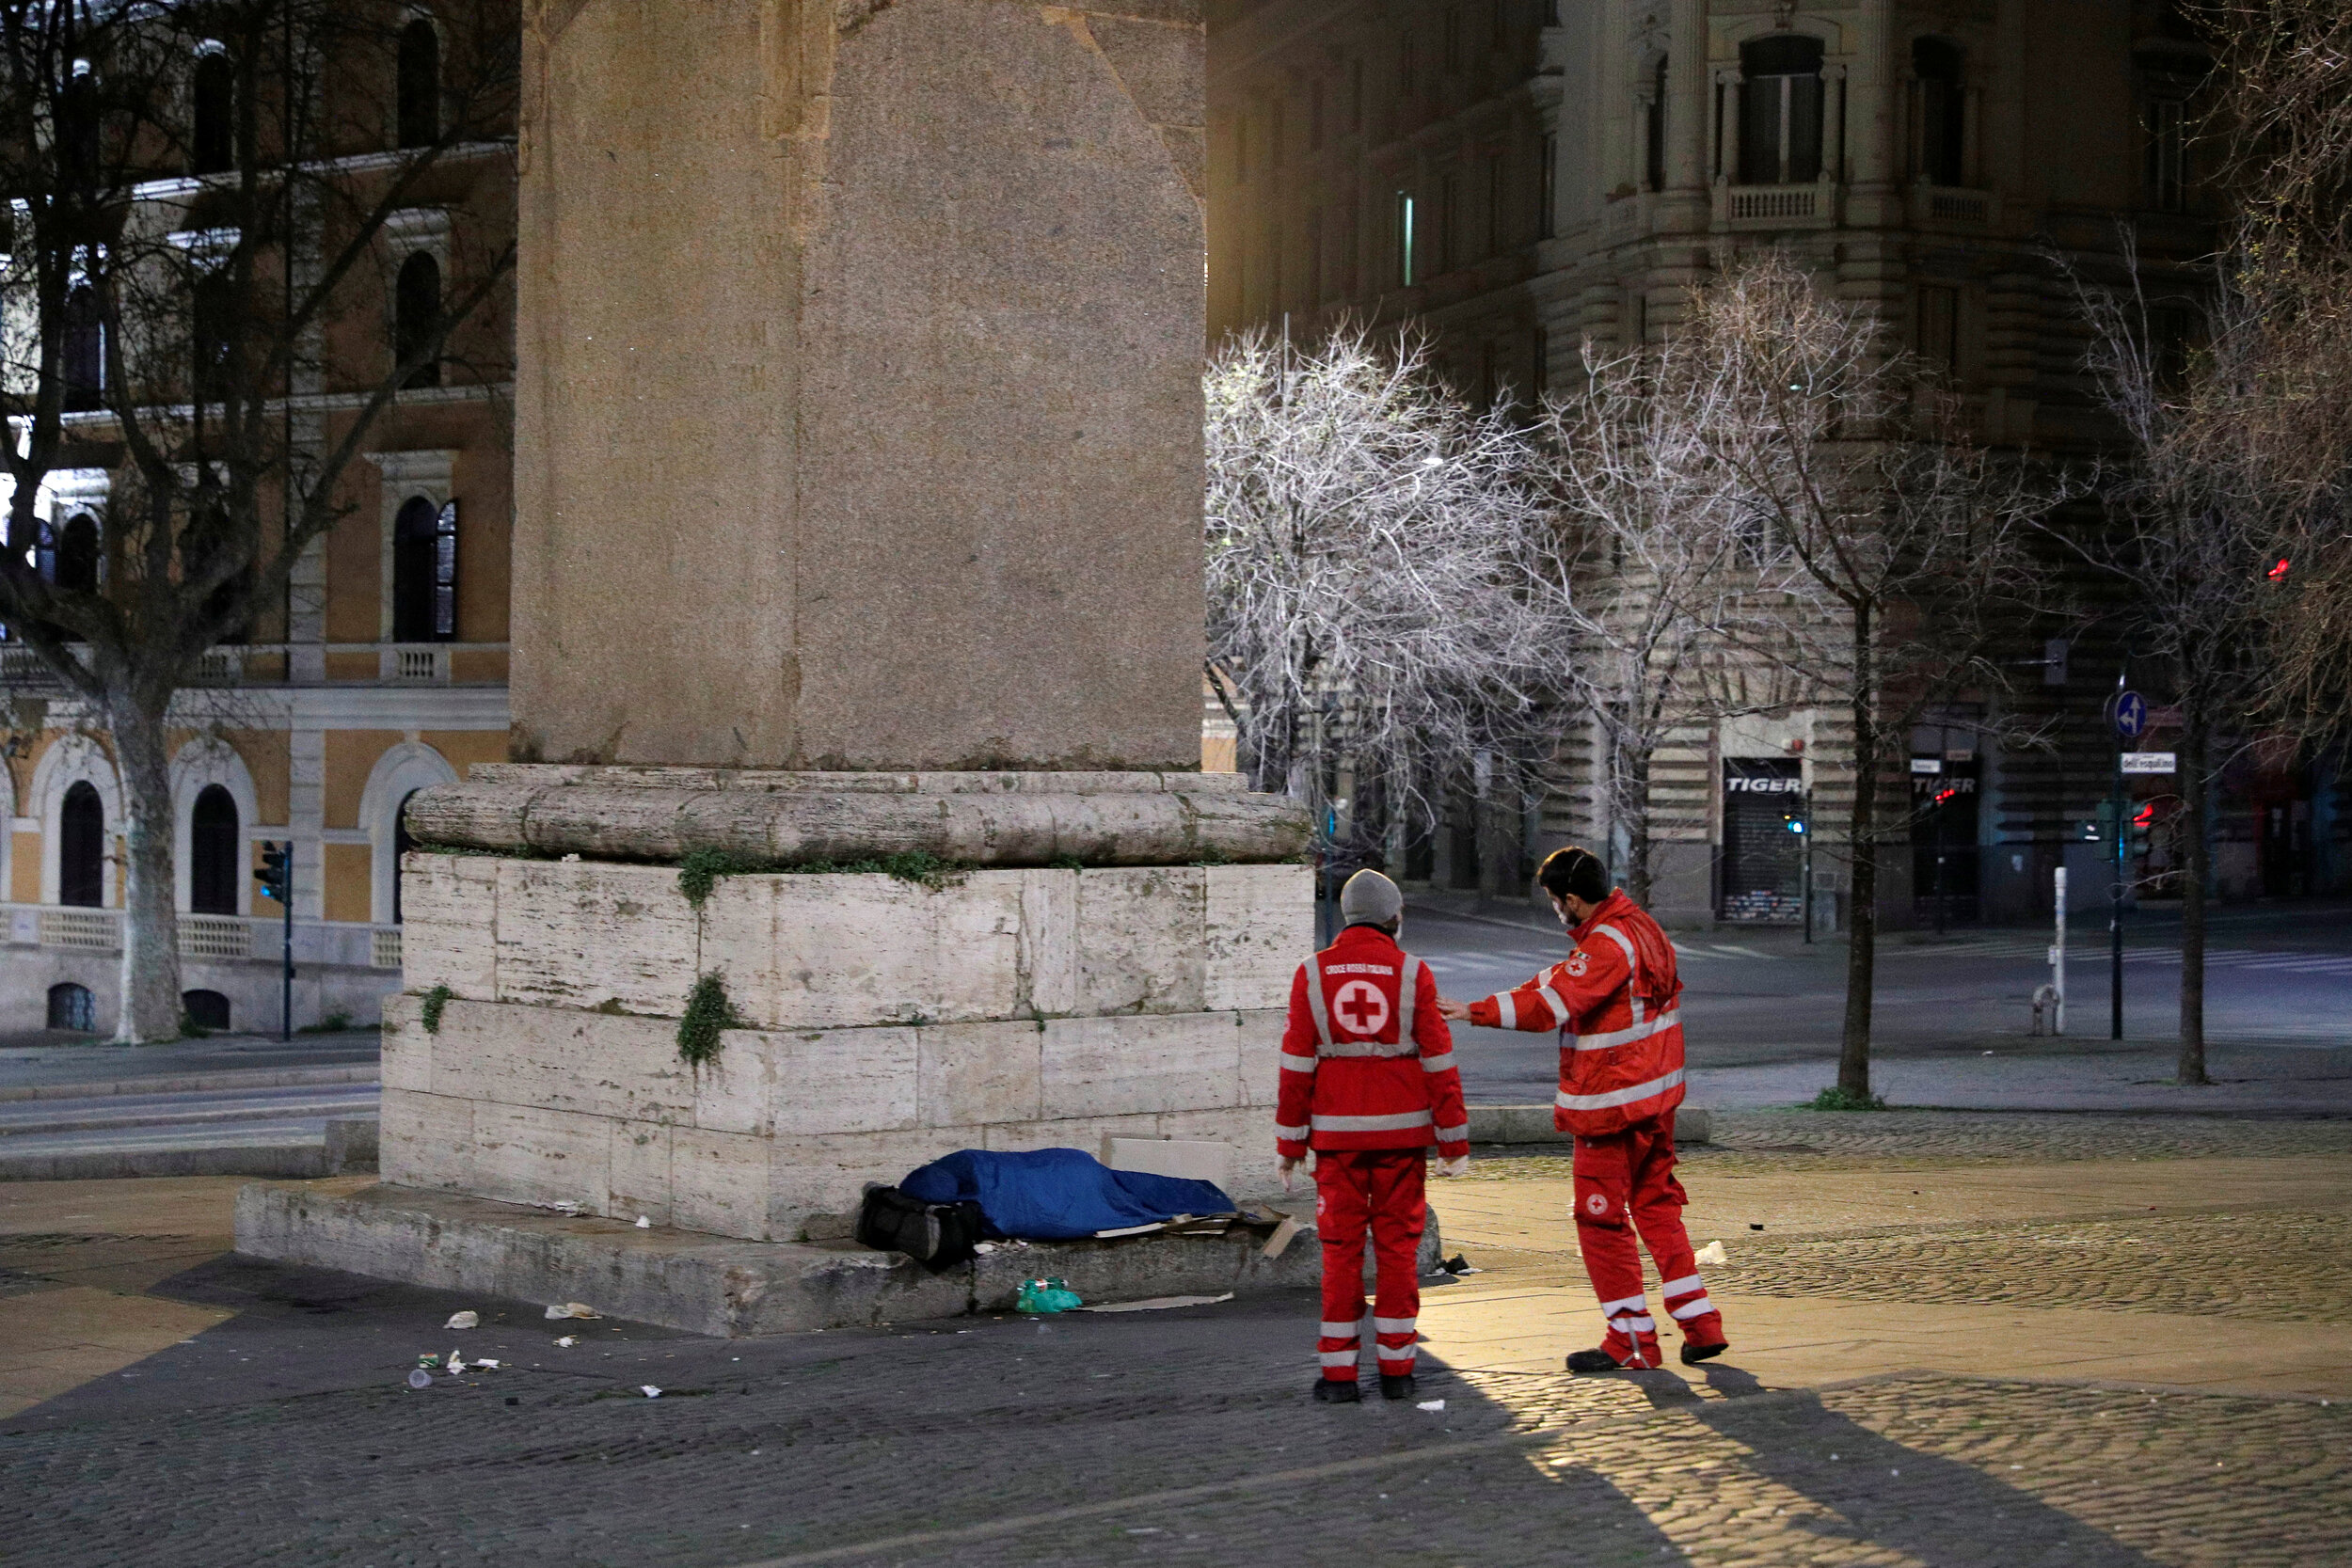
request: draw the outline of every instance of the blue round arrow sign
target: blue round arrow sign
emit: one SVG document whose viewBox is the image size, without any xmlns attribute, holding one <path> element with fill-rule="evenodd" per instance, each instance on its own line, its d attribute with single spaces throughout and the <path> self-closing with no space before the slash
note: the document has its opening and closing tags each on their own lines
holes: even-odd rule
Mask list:
<svg viewBox="0 0 2352 1568">
<path fill-rule="evenodd" d="M 2137 691 L 2126 690 L 2120 693 L 2115 703 L 2114 722 L 2119 734 L 2127 738 L 2137 738 L 2147 728 L 2148 708 L 2145 699 Z"/>
</svg>

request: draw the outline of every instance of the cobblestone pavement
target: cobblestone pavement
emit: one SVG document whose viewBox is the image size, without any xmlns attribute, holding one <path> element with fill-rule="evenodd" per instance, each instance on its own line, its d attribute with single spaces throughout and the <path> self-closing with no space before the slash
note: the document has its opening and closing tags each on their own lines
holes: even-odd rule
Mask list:
<svg viewBox="0 0 2352 1568">
<path fill-rule="evenodd" d="M 13 1565 L 472 1564 L 705 1568 L 813 1562 L 1005 1565 L 1287 1560 L 1320 1566 L 1702 1563 L 2077 1567 L 2352 1563 L 2352 1408 L 2342 1401 L 1987 1375 L 1983 1365 L 1796 1387 L 1734 1363 L 1597 1379 L 1503 1369 L 1507 1356 L 1427 1365 L 1420 1397 L 1444 1405 L 1310 1403 L 1312 1298 L 1301 1292 L 1182 1310 L 1031 1322 L 1009 1318 L 721 1343 L 621 1323 L 545 1323 L 536 1309 L 229 1259 L 180 1273 L 155 1291 L 238 1315 L 0 1423 L 0 1560 Z M 2166 1120 L 2098 1132 L 2107 1157 L 2158 1159 L 2172 1191 L 2247 1180 L 2250 1151 L 2282 1155 L 2275 1186 L 2228 1212 L 2097 1213 L 2020 1224 L 1876 1224 L 1845 1233 L 1748 1234 L 1711 1286 L 1754 1323 L 1771 1299 L 1916 1302 L 1916 1313 L 2092 1306 L 2121 1341 L 2185 1322 L 2233 1340 L 2258 1311 L 2310 1325 L 2309 1355 L 2342 1360 L 2352 1293 L 2341 1255 L 2352 1207 L 2309 1174 L 2343 1130 L 2269 1122 L 2210 1127 Z M 1727 1130 L 1746 1147 L 1693 1159 L 1686 1177 L 1754 1172 L 1732 1185 L 1794 1187 L 1833 1162 L 1903 1170 L 1923 1160 L 1972 1166 L 2002 1144 L 2001 1118 L 1886 1116 Z M 63 1231 L 0 1239 L 0 1262 L 28 1278 L 89 1240 Z M 412 1391 L 403 1382 L 418 1353 L 451 1349 L 504 1363 Z M 1502 1248 L 1483 1306 L 1424 1307 L 1424 1319 L 1522 1312 Z M 2089 1117 L 2016 1132 L 2022 1146 L 2080 1151 Z M 1486 1180 L 1509 1181 L 1559 1162 L 1486 1160 Z M 438 1326 L 459 1306 L 481 1309 L 485 1326 L 460 1335 Z M 10 1297 L 23 1309 L 68 1297 L 62 1289 Z"/>
<path fill-rule="evenodd" d="M 1741 1110 L 1712 1113 L 1712 1145 L 1684 1148 L 1682 1159 L 1704 1169 L 1787 1170 L 1794 1158 L 1809 1168 L 1924 1168 L 1946 1165 L 2037 1164 L 2136 1158 L 2156 1160 L 2352 1153 L 2352 1119 L 2255 1119 L 2178 1116 L 2034 1115 L 1899 1110 L 1874 1114 Z M 1565 1150 L 1556 1155 L 1482 1150 L 1468 1179 L 1481 1180 L 1569 1175 Z"/>
</svg>

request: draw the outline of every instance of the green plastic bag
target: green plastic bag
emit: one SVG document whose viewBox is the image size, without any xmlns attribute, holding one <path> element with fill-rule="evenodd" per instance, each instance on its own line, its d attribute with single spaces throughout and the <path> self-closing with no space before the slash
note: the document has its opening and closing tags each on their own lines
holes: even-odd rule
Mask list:
<svg viewBox="0 0 2352 1568">
<path fill-rule="evenodd" d="M 1066 1311 L 1082 1306 L 1081 1297 L 1068 1289 L 1065 1279 L 1033 1279 L 1023 1282 L 1016 1298 L 1015 1309 L 1022 1313 L 1049 1314 Z"/>
</svg>

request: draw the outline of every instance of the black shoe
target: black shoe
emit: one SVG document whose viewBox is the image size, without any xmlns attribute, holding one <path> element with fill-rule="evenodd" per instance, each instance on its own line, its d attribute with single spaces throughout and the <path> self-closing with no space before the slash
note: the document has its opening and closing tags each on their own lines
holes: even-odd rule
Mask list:
<svg viewBox="0 0 2352 1568">
<path fill-rule="evenodd" d="M 1312 1398 L 1317 1402 L 1349 1403 L 1361 1402 L 1361 1392 L 1358 1382 L 1318 1379 L 1314 1386 Z"/>
<path fill-rule="evenodd" d="M 1622 1364 L 1605 1351 L 1595 1348 L 1573 1353 L 1566 1357 L 1565 1367 L 1571 1373 L 1586 1374 L 1615 1371 L 1625 1370 Z"/>
<path fill-rule="evenodd" d="M 1394 1375 L 1383 1373 L 1380 1378 L 1381 1392 L 1384 1399 L 1394 1401 L 1413 1398 L 1416 1392 L 1415 1377 L 1411 1374 Z"/>
<path fill-rule="evenodd" d="M 1686 1340 L 1680 1348 L 1680 1358 L 1685 1365 L 1696 1365 L 1724 1354 L 1729 1347 L 1727 1341 L 1712 1344 L 1696 1344 Z"/>
</svg>

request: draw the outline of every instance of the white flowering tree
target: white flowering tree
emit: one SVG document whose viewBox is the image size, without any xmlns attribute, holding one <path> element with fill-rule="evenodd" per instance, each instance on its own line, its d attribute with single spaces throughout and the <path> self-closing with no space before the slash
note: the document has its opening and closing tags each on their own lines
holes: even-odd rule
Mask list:
<svg viewBox="0 0 2352 1568">
<path fill-rule="evenodd" d="M 1259 788 L 1282 790 L 1309 803 L 1327 849 L 1365 829 L 1340 819 L 1338 781 L 1376 794 L 1389 819 L 1433 819 L 1434 781 L 1457 774 L 1468 757 L 1486 752 L 1514 779 L 1544 728 L 1559 721 L 1563 663 L 1545 641 L 1551 630 L 1517 590 L 1512 562 L 1549 515 L 1534 433 L 1507 407 L 1476 412 L 1438 381 L 1422 342 L 1381 343 L 1360 330 L 1344 330 L 1304 352 L 1262 335 L 1232 340 L 1206 371 L 1208 674 L 1237 722 L 1239 764 Z"/>
</svg>

